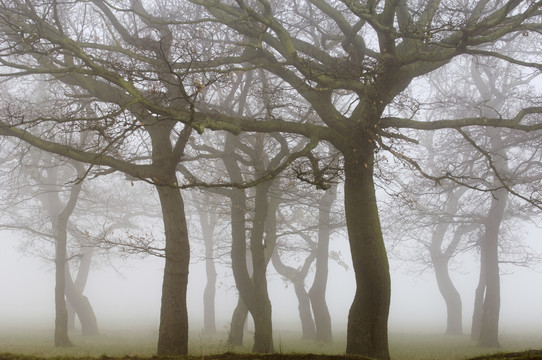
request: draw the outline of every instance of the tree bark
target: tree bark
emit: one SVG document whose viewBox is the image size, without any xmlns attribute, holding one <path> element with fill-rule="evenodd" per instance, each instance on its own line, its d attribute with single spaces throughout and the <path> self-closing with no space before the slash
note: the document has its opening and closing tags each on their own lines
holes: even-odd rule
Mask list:
<svg viewBox="0 0 542 360">
<path fill-rule="evenodd" d="M 186 299 L 188 281 L 190 250 L 186 220 L 184 210 L 184 203 L 179 189 L 166 185 L 156 185 L 159 196 L 163 217 L 166 244 L 165 249 L 166 255 L 162 291 L 159 335 L 157 351 L 157 355 L 186 355 L 188 351 L 188 317 Z M 172 184 L 178 182 L 173 172 L 167 181 Z"/>
<path fill-rule="evenodd" d="M 382 360 L 389 360 L 387 325 L 391 292 L 391 283 L 387 255 L 382 235 L 375 193 L 373 178 L 373 171 L 374 163 L 372 149 L 353 149 L 342 151 L 345 156 L 345 212 L 351 253 L 356 280 L 356 290 L 354 299 L 348 316 L 346 353 L 366 356 Z"/>
<path fill-rule="evenodd" d="M 326 293 L 328 274 L 330 230 L 330 216 L 331 208 L 336 198 L 336 185 L 333 185 L 324 195 L 319 204 L 319 216 L 318 239 L 316 259 L 316 268 L 313 283 L 309 293 L 316 329 L 316 341 L 332 342 L 331 318 L 326 300 Z"/>
</svg>

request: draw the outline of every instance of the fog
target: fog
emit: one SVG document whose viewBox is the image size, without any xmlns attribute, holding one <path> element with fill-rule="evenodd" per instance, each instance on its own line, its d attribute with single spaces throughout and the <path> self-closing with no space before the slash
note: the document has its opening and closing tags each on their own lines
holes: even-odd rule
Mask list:
<svg viewBox="0 0 542 360">
<path fill-rule="evenodd" d="M 99 260 L 92 267 L 84 294 L 90 299 L 102 330 L 139 329 L 158 332 L 159 313 L 163 268 L 163 259 L 150 256 L 142 258 L 134 256 L 126 260 L 113 258 L 109 261 Z M 0 327 L 4 329 L 50 329 L 54 329 L 54 272 L 53 263 L 19 251 L 20 240 L 13 233 L 0 232 L 0 287 L 2 291 L 0 298 Z M 446 309 L 431 271 L 421 273 L 410 271 L 407 264 L 391 260 L 392 298 L 389 323 L 391 333 L 416 332 L 422 333 L 431 332 L 442 333 L 446 325 Z M 539 266 L 533 269 L 507 266 L 502 268 L 501 287 L 502 292 L 500 334 L 542 333 L 542 274 Z M 346 330 L 347 313 L 353 297 L 355 285 L 346 239 L 332 241 L 332 249 L 341 251 L 348 270 L 331 261 L 327 295 L 334 331 L 340 333 Z M 295 294 L 292 286 L 282 280 L 270 264 L 268 270 L 275 331 L 296 330 L 300 332 Z M 218 331 L 227 331 L 232 312 L 238 299 L 230 271 L 223 265 L 219 265 L 216 310 Z M 478 278 L 478 262 L 472 258 L 451 275 L 463 299 L 464 330 L 468 332 L 473 309 L 474 293 Z M 205 284 L 204 261 L 194 261 L 191 266 L 188 296 L 190 327 L 192 332 L 201 331 L 203 315 L 202 297 Z M 537 251 L 542 252 L 541 232 L 532 226 L 528 233 L 525 243 Z"/>
</svg>

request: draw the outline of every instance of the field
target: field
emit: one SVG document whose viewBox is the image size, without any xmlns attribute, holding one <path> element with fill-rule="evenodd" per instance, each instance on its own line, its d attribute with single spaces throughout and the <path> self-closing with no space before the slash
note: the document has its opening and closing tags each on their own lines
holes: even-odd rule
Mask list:
<svg viewBox="0 0 542 360">
<path fill-rule="evenodd" d="M 0 330 L 0 353 L 32 355 L 40 357 L 90 357 L 94 358 L 117 357 L 151 357 L 155 354 L 156 338 L 156 331 L 130 331 L 106 332 L 96 337 L 70 336 L 76 346 L 68 348 L 57 348 L 53 346 L 51 330 L 34 331 L 10 329 Z M 542 334 L 525 336 L 509 335 L 501 336 L 502 349 L 478 348 L 472 345 L 468 336 L 447 337 L 440 335 L 421 333 L 412 334 L 390 334 L 390 351 L 393 360 L 466 359 L 498 352 L 512 352 L 542 348 Z M 275 336 L 275 350 L 280 354 L 315 354 L 344 355 L 345 339 L 344 334 L 336 334 L 334 344 L 325 344 L 299 340 L 298 333 L 282 332 Z M 212 337 L 193 333 L 190 342 L 190 354 L 199 359 L 207 358 L 210 354 L 237 353 L 250 353 L 250 338 L 245 339 L 247 347 L 230 347 L 225 343 L 226 333 L 220 333 Z M 1 359 L 8 359 L 5 355 Z"/>
</svg>

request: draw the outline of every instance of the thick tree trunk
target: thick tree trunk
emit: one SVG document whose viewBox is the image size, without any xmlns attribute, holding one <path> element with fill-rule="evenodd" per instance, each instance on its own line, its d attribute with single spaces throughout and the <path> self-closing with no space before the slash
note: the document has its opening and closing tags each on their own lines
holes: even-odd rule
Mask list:
<svg viewBox="0 0 542 360">
<path fill-rule="evenodd" d="M 373 151 L 364 149 L 353 149 L 348 153 L 343 152 L 345 156 L 345 210 L 349 240 L 356 281 L 356 293 L 348 317 L 346 353 L 366 356 L 381 360 L 389 360 L 387 327 L 391 292 L 391 285 L 387 255 L 382 235 L 377 206 L 373 178 Z"/>
<path fill-rule="evenodd" d="M 272 251 L 272 244 L 267 244 L 264 238 L 265 224 L 267 217 L 269 204 L 268 197 L 271 182 L 266 182 L 256 186 L 255 209 L 254 217 L 250 240 L 250 246 L 252 257 L 253 268 L 252 283 L 253 295 L 247 298 L 253 301 L 246 301 L 242 292 L 241 295 L 253 318 L 255 327 L 254 342 L 252 351 L 256 353 L 270 353 L 274 352 L 272 327 L 272 310 L 268 292 L 267 284 L 266 271 L 270 256 L 266 256 L 266 252 Z M 266 249 L 269 245 L 270 249 Z"/>
<path fill-rule="evenodd" d="M 504 214 L 508 195 L 507 190 L 503 188 L 494 192 L 490 209 L 485 226 L 485 232 L 482 243 L 481 252 L 481 263 L 485 270 L 486 285 L 480 324 L 480 331 L 478 341 L 478 346 L 495 347 L 500 347 L 498 336 L 499 317 L 500 307 L 500 279 L 498 259 L 498 242 L 499 230 Z"/>
<path fill-rule="evenodd" d="M 238 346 L 243 346 L 244 328 L 247 320 L 248 314 L 248 308 L 244 304 L 240 296 L 239 296 L 237 305 L 233 313 L 232 318 L 228 335 L 227 343 L 231 345 Z"/>
<path fill-rule="evenodd" d="M 246 226 L 246 196 L 244 190 L 232 189 L 231 200 L 231 215 L 232 247 L 231 253 L 232 269 L 237 289 L 241 287 L 246 287 L 245 293 L 251 291 L 250 286 L 250 278 L 249 269 L 247 269 Z M 244 328 L 246 320 L 245 311 L 248 313 L 248 308 L 244 302 L 240 290 L 239 295 L 238 304 L 233 314 L 228 342 L 233 345 L 242 345 Z"/>
<path fill-rule="evenodd" d="M 332 342 L 331 318 L 326 300 L 326 293 L 328 274 L 329 252 L 330 230 L 330 214 L 332 205 L 336 198 L 336 184 L 324 193 L 325 194 L 321 200 L 319 206 L 319 218 L 318 239 L 316 259 L 316 268 L 313 283 L 309 293 L 316 329 L 316 341 Z"/>
<path fill-rule="evenodd" d="M 188 351 L 188 319 L 186 299 L 190 256 L 190 251 L 187 227 L 182 196 L 179 189 L 166 185 L 156 185 L 159 196 L 163 217 L 166 244 L 165 249 L 166 256 L 162 290 L 160 322 L 157 355 L 185 355 Z M 174 174 L 167 179 L 167 183 L 176 184 L 177 180 Z"/>
</svg>

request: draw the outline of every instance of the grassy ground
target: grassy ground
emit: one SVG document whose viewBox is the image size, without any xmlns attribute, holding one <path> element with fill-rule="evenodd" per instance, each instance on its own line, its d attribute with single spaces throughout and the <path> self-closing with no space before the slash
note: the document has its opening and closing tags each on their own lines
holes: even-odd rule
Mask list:
<svg viewBox="0 0 542 360">
<path fill-rule="evenodd" d="M 155 353 L 156 331 L 130 331 L 108 332 L 96 337 L 70 336 L 76 346 L 68 348 L 56 348 L 52 345 L 52 330 L 30 331 L 11 329 L 9 330 L 0 330 L 0 353 L 6 353 L 32 355 L 40 357 L 86 357 L 97 358 L 106 356 L 111 357 L 152 357 Z M 505 335 L 501 337 L 502 349 L 479 348 L 472 345 L 468 336 L 447 337 L 440 335 L 419 333 L 417 334 L 390 334 L 390 352 L 393 360 L 431 360 L 435 359 L 450 360 L 466 359 L 499 352 L 517 352 L 529 349 L 542 349 L 542 335 L 521 336 Z M 279 332 L 275 339 L 275 350 L 280 354 L 299 354 L 344 355 L 345 343 L 344 334 L 336 334 L 334 344 L 325 344 L 299 340 L 299 333 Z M 196 359 L 209 359 L 210 354 L 238 353 L 250 353 L 250 338 L 245 339 L 247 347 L 230 347 L 225 342 L 226 333 L 221 333 L 215 336 L 204 336 L 200 334 L 191 334 L 190 353 Z M 541 355 L 532 353 L 527 359 L 542 359 Z M 0 360 L 8 360 L 8 356 L 0 356 Z M 240 355 L 232 355 L 231 359 L 240 358 Z M 276 357 L 266 357 L 270 360 L 279 359 Z M 298 359 L 310 359 L 299 355 Z M 253 354 L 249 359 L 258 359 Z M 519 357 L 510 357 L 506 359 L 519 359 Z"/>
</svg>

